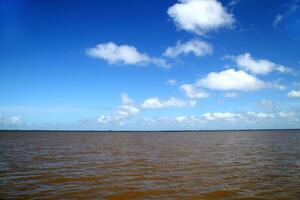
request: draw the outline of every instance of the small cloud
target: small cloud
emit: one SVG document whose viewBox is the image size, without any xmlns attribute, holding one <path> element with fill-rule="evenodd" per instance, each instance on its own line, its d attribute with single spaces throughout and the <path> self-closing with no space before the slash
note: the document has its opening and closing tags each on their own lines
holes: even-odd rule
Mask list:
<svg viewBox="0 0 300 200">
<path fill-rule="evenodd" d="M 291 4 L 286 12 L 283 13 L 285 14 L 280 14 L 276 15 L 274 20 L 273 23 L 273 27 L 277 27 L 279 23 L 282 23 L 285 19 L 286 18 L 290 17 L 299 7 L 298 2 L 299 4 L 299 0 L 294 0 Z"/>
<path fill-rule="evenodd" d="M 250 53 L 246 53 L 236 56 L 225 56 L 225 58 L 230 59 L 235 62 L 238 67 L 245 70 L 255 74 L 268 74 L 274 71 L 277 71 L 283 73 L 292 73 L 292 69 L 288 67 L 282 65 L 276 64 L 266 59 L 254 59 L 251 55 Z"/>
<path fill-rule="evenodd" d="M 127 105 L 132 104 L 135 102 L 130 98 L 129 98 L 127 93 L 123 93 L 122 95 L 121 93 L 121 97 L 123 104 Z"/>
<path fill-rule="evenodd" d="M 198 87 L 202 87 L 207 88 L 213 90 L 237 90 L 246 91 L 262 89 L 267 87 L 267 85 L 264 81 L 260 80 L 253 76 L 241 70 L 237 71 L 233 69 L 227 69 L 227 70 L 219 72 L 212 72 L 210 73 L 205 77 L 201 79 L 197 80 L 196 84 Z"/>
<path fill-rule="evenodd" d="M 111 113 L 109 114 L 104 114 L 97 118 L 97 122 L 101 124 L 117 124 L 119 125 L 123 123 L 127 120 L 133 117 L 134 117 L 146 109 L 170 108 L 174 108 L 191 107 L 195 106 L 197 102 L 194 100 L 184 100 L 173 97 L 168 98 L 170 99 L 165 100 L 161 100 L 157 97 L 149 98 L 143 101 L 140 105 L 135 103 L 127 94 L 128 93 L 123 93 L 124 94 L 121 94 L 122 103 L 124 103 Z"/>
<path fill-rule="evenodd" d="M 162 108 L 163 106 L 163 105 L 160 100 L 156 97 L 154 97 L 152 98 L 146 99 L 141 105 L 142 108 Z"/>
<path fill-rule="evenodd" d="M 258 112 L 259 113 L 251 112 L 246 112 L 246 115 L 245 118 L 246 116 L 249 120 L 249 118 L 253 120 L 253 119 L 256 120 L 267 118 L 273 118 L 276 116 L 272 113 L 268 113 Z"/>
<path fill-rule="evenodd" d="M 166 82 L 168 85 L 175 86 L 177 83 L 176 79 L 169 79 L 171 80 L 167 80 Z"/>
<path fill-rule="evenodd" d="M 113 123 L 119 123 L 128 118 L 137 115 L 140 111 L 140 110 L 135 104 L 134 106 L 134 101 L 128 97 L 129 96 L 125 93 L 124 92 L 121 96 L 123 104 L 122 106 L 121 106 L 112 113 L 107 115 L 102 115 L 97 119 L 98 123 L 104 124 Z"/>
<path fill-rule="evenodd" d="M 205 113 L 201 115 L 205 120 L 212 121 L 216 120 L 229 121 L 235 121 L 238 119 L 236 118 L 241 118 L 241 115 L 239 114 L 232 113 L 228 112 L 220 113 L 221 112 L 217 112 L 215 113 Z"/>
<path fill-rule="evenodd" d="M 228 5 L 227 7 L 228 7 L 232 10 L 236 7 L 238 3 L 240 3 L 241 0 L 231 0 Z"/>
<path fill-rule="evenodd" d="M 237 98 L 238 96 L 238 94 L 234 92 L 227 92 L 229 93 L 225 93 L 224 96 L 227 98 Z"/>
<path fill-rule="evenodd" d="M 296 117 L 296 113 L 292 112 L 288 112 L 282 111 L 280 113 L 279 111 L 279 116 L 285 118 L 292 118 Z"/>
<path fill-rule="evenodd" d="M 267 83 L 269 88 L 271 88 L 281 90 L 285 90 L 286 88 L 287 87 L 279 83 L 275 82 L 270 82 L 268 83 Z"/>
<path fill-rule="evenodd" d="M 21 118 L 18 116 L 4 116 L 0 115 L 0 124 L 7 125 L 16 125 L 21 123 Z"/>
<path fill-rule="evenodd" d="M 135 65 L 139 64 L 142 65 L 146 65 L 151 63 L 164 68 L 169 68 L 170 66 L 164 59 L 153 57 L 148 56 L 147 54 L 139 52 L 135 47 L 128 45 L 118 45 L 112 42 L 107 42 L 109 43 L 98 44 L 96 47 L 90 48 L 86 51 L 87 55 L 93 58 L 96 58 L 106 60 L 110 65 L 114 64 Z"/>
<path fill-rule="evenodd" d="M 170 7 L 167 12 L 174 22 L 177 27 L 184 30 L 195 33 L 199 35 L 204 35 L 208 32 L 213 31 L 225 27 L 229 27 L 233 25 L 235 21 L 233 15 L 227 12 L 226 8 L 223 7 L 221 3 L 216 0 L 182 0 Z"/>
<path fill-rule="evenodd" d="M 154 108 L 160 108 L 177 107 L 191 107 L 196 105 L 196 101 L 190 100 L 186 101 L 172 97 L 166 100 L 162 101 L 160 100 L 156 97 L 151 97 L 153 98 L 146 99 L 141 105 L 141 107 L 145 109 Z"/>
<path fill-rule="evenodd" d="M 296 11 L 299 7 L 298 2 L 299 4 L 299 0 L 294 0 L 292 4 L 289 9 L 288 13 L 290 14 Z"/>
<path fill-rule="evenodd" d="M 283 21 L 284 17 L 283 15 L 279 14 L 275 17 L 275 18 L 273 22 L 273 26 L 276 27 L 277 27 L 278 24 Z"/>
<path fill-rule="evenodd" d="M 300 96 L 300 90 L 296 91 L 297 90 L 293 90 L 289 92 L 288 93 L 288 97 L 299 98 Z"/>
<path fill-rule="evenodd" d="M 164 53 L 164 56 L 172 57 L 176 57 L 182 54 L 186 54 L 193 53 L 195 56 L 202 57 L 206 55 L 211 55 L 213 51 L 213 49 L 211 45 L 203 41 L 195 39 L 182 43 L 179 40 L 179 43 L 178 41 L 175 47 L 168 47 Z"/>
<path fill-rule="evenodd" d="M 274 105 L 272 101 L 268 99 L 263 99 L 259 102 L 259 106 L 265 109 L 271 110 L 274 109 L 275 106 Z"/>
<path fill-rule="evenodd" d="M 188 98 L 194 99 L 205 98 L 209 97 L 209 94 L 205 92 L 199 91 L 199 89 L 197 89 L 194 85 L 188 84 L 184 84 L 180 86 L 180 90 L 181 90 L 185 93 Z"/>
</svg>

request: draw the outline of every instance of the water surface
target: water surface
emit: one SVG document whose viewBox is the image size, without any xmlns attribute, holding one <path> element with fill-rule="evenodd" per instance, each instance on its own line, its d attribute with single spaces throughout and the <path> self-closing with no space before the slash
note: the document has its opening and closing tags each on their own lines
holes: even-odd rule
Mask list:
<svg viewBox="0 0 300 200">
<path fill-rule="evenodd" d="M 60 132 L 0 132 L 0 199 L 116 199 L 120 200 L 125 199 L 300 199 L 300 131 L 286 131 L 261 131 L 193 132 L 180 133 L 176 132 L 134 133 Z"/>
</svg>

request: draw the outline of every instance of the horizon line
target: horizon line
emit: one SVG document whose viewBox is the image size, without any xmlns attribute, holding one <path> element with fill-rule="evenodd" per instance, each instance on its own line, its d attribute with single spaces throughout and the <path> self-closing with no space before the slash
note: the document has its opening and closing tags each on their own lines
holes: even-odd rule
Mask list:
<svg viewBox="0 0 300 200">
<path fill-rule="evenodd" d="M 265 129 L 261 128 L 263 129 L 203 129 L 195 130 L 197 129 L 189 130 L 190 129 L 184 130 L 138 130 L 77 130 L 65 129 L 67 130 L 61 129 L 48 129 L 50 130 L 44 129 L 0 129 L 0 132 L 6 132 L 4 131 L 11 132 L 219 132 L 224 131 L 228 132 L 233 131 L 271 131 L 290 130 L 300 130 L 300 128 L 287 128 Z"/>
</svg>

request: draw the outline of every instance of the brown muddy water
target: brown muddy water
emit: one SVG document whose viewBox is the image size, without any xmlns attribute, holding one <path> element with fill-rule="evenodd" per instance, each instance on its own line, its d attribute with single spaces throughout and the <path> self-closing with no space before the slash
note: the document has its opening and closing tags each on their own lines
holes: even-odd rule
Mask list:
<svg viewBox="0 0 300 200">
<path fill-rule="evenodd" d="M 133 199 L 300 199 L 300 131 L 283 131 L 248 131 L 204 132 L 194 133 L 189 132 L 121 133 L 73 132 L 0 132 L 0 199 L 108 199 L 112 200 Z"/>
</svg>

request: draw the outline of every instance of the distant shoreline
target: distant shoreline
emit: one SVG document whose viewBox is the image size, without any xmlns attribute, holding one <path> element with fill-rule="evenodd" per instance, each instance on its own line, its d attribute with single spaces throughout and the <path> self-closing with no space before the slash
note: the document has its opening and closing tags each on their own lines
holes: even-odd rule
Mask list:
<svg viewBox="0 0 300 200">
<path fill-rule="evenodd" d="M 300 132 L 300 128 L 297 128 L 293 129 L 227 129 L 223 130 L 219 129 L 213 130 L 11 130 L 13 129 L 5 130 L 6 129 L 0 130 L 0 132 L 91 132 L 108 133 L 106 132 L 113 133 L 127 132 L 129 133 L 146 132 L 144 133 L 150 132 L 148 133 L 161 132 L 226 132 L 243 131 L 247 132 L 248 131 L 295 131 L 299 130 Z"/>
</svg>

